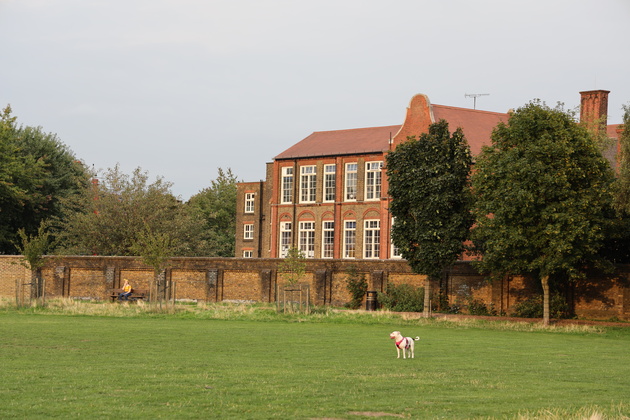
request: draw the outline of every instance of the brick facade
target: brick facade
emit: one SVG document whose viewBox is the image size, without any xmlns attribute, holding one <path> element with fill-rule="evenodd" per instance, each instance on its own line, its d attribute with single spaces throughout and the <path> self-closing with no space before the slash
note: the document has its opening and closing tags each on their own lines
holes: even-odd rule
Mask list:
<svg viewBox="0 0 630 420">
<path fill-rule="evenodd" d="M 277 271 L 282 259 L 206 258 L 174 258 L 165 274 L 176 299 L 213 302 L 236 301 L 276 302 L 276 284 L 284 285 L 286 274 Z M 148 289 L 154 285 L 154 272 L 136 259 L 128 257 L 51 257 L 42 272 L 48 297 L 60 297 L 107 300 L 110 289 L 119 287 L 124 279 L 128 279 L 135 288 Z M 337 259 L 312 259 L 306 261 L 307 270 L 300 282 L 310 285 L 311 304 L 341 306 L 352 300 L 346 286 L 347 271 L 353 266 L 367 278 L 368 290 L 385 291 L 388 283 L 423 286 L 425 278 L 411 272 L 406 262 L 393 260 L 367 260 L 357 261 Z M 459 262 L 453 266 L 444 279 L 431 286 L 434 294 L 441 290 L 447 297 L 449 304 L 464 304 L 470 296 L 492 306 L 497 310 L 508 314 L 517 303 L 540 291 L 537 282 L 521 278 L 506 279 L 490 283 L 466 262 Z M 568 294 L 569 303 L 580 317 L 606 319 L 615 317 L 630 320 L 630 266 L 620 266 L 615 276 L 603 276 L 591 272 L 587 280 L 577 283 Z M 27 286 L 31 278 L 30 271 L 19 264 L 19 256 L 0 256 L 0 298 L 15 299 L 17 282 Z"/>
</svg>

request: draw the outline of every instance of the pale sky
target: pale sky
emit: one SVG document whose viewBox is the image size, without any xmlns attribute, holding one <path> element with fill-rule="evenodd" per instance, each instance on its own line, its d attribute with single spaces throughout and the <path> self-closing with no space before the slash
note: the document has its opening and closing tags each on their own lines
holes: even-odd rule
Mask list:
<svg viewBox="0 0 630 420">
<path fill-rule="evenodd" d="M 265 162 L 313 132 L 401 124 L 412 95 L 424 92 L 434 104 L 473 108 L 473 100 L 466 93 L 490 94 L 477 98 L 477 109 L 504 112 L 538 98 L 552 106 L 561 101 L 569 109 L 579 106 L 579 90 L 609 89 L 609 123 L 621 123 L 622 104 L 630 104 L 630 0 L 314 0 L 0 0 L 0 108 L 10 104 L 19 123 L 54 133 L 87 165 L 103 170 L 119 164 L 126 174 L 139 167 L 174 184 L 171 192 L 184 200 L 210 185 L 219 167 L 232 170 L 241 181 L 257 181 L 265 177 Z"/>
</svg>

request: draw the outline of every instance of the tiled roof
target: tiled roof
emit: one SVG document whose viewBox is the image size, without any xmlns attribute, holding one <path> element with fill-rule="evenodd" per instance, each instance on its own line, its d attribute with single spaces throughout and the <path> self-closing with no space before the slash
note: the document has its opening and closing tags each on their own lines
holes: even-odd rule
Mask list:
<svg viewBox="0 0 630 420">
<path fill-rule="evenodd" d="M 315 132 L 278 155 L 273 159 L 289 159 L 301 157 L 347 155 L 351 154 L 378 153 L 388 150 L 389 144 L 389 139 L 400 129 L 401 125 L 394 125 L 392 126 L 339 130 Z"/>
<path fill-rule="evenodd" d="M 617 139 L 618 137 L 617 129 L 623 124 L 612 124 L 607 126 L 607 135 L 609 138 L 613 138 Z"/>
<path fill-rule="evenodd" d="M 507 123 L 508 117 L 508 113 L 501 113 L 437 105 L 432 105 L 433 111 L 436 122 L 442 119 L 446 120 L 449 124 L 449 128 L 451 132 L 461 127 L 468 142 L 473 156 L 479 154 L 483 145 L 490 145 L 490 139 L 493 129 L 501 122 Z"/>
<path fill-rule="evenodd" d="M 390 126 L 315 132 L 278 155 L 273 159 L 277 160 L 309 157 L 347 155 L 354 154 L 379 153 L 388 150 L 390 138 L 396 135 L 402 126 L 397 124 Z M 479 153 L 482 145 L 489 145 L 491 132 L 499 122 L 507 122 L 508 114 L 437 105 L 432 105 L 433 114 L 436 122 L 442 119 L 448 120 L 451 132 L 461 126 L 470 145 L 472 154 L 475 155 Z"/>
</svg>

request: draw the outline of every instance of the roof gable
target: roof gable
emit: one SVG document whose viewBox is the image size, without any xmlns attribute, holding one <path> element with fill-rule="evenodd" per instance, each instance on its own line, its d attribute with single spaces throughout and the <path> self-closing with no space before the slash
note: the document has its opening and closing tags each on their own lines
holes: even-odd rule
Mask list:
<svg viewBox="0 0 630 420">
<path fill-rule="evenodd" d="M 471 148 L 472 155 L 476 155 L 480 152 L 483 145 L 489 145 L 492 131 L 499 122 L 508 122 L 508 114 L 439 105 L 432 105 L 426 95 L 419 94 L 413 97 L 407 110 L 405 122 L 401 125 L 315 132 L 276 156 L 275 160 L 330 156 L 377 153 L 381 153 L 390 149 L 390 140 L 395 145 L 406 140 L 408 136 L 417 136 L 428 131 L 429 124 L 444 119 L 449 123 L 451 133 L 461 126 Z"/>
</svg>

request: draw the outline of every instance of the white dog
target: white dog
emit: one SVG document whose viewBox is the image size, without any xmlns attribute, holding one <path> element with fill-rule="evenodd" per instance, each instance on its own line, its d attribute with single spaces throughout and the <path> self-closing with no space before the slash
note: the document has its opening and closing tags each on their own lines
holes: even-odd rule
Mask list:
<svg viewBox="0 0 630 420">
<path fill-rule="evenodd" d="M 402 350 L 404 360 L 408 354 L 412 358 L 414 358 L 414 351 L 415 345 L 414 341 L 419 340 L 419 337 L 412 338 L 410 337 L 403 337 L 399 331 L 395 331 L 390 334 L 390 339 L 395 339 L 395 345 L 397 350 L 398 358 L 400 358 L 400 350 Z"/>
</svg>

